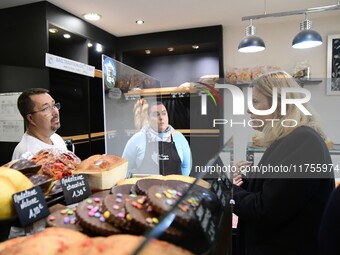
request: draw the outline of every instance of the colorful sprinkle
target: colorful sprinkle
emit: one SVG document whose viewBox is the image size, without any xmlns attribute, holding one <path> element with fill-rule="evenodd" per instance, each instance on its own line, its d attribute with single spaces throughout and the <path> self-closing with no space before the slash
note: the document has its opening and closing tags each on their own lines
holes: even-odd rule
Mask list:
<svg viewBox="0 0 340 255">
<path fill-rule="evenodd" d="M 67 213 L 67 209 L 64 209 L 59 212 L 63 215 Z"/>
<path fill-rule="evenodd" d="M 77 218 L 75 217 L 71 217 L 70 219 L 70 223 L 73 225 L 77 223 Z"/>
<path fill-rule="evenodd" d="M 117 205 L 113 205 L 113 208 L 114 210 L 118 210 L 120 207 Z"/>
<path fill-rule="evenodd" d="M 65 225 L 66 224 L 69 224 L 70 222 L 70 218 L 69 217 L 65 217 L 63 221 Z"/>
<path fill-rule="evenodd" d="M 136 201 L 140 204 L 144 204 L 145 200 L 144 198 L 141 198 Z"/>
<path fill-rule="evenodd" d="M 132 220 L 132 216 L 129 214 L 127 214 L 126 217 L 127 220 L 130 221 Z"/>
<path fill-rule="evenodd" d="M 99 218 L 101 216 L 100 212 L 97 212 L 93 215 L 97 218 Z"/>
<path fill-rule="evenodd" d="M 105 211 L 103 215 L 105 219 L 108 219 L 110 216 L 110 212 L 109 211 Z"/>
<path fill-rule="evenodd" d="M 95 197 L 94 200 L 96 202 L 100 202 L 102 200 L 98 197 Z"/>
<path fill-rule="evenodd" d="M 117 193 L 116 196 L 118 197 L 122 197 L 124 195 L 121 193 Z"/>
<path fill-rule="evenodd" d="M 105 218 L 106 217 L 100 216 L 99 220 L 102 222 L 105 222 L 106 221 Z"/>
<path fill-rule="evenodd" d="M 121 212 L 117 214 L 117 217 L 121 218 L 125 218 L 125 213 Z"/>
<path fill-rule="evenodd" d="M 158 218 L 153 217 L 152 220 L 152 221 L 154 224 L 158 224 L 159 222 Z"/>
<path fill-rule="evenodd" d="M 93 200 L 89 198 L 90 199 L 88 199 L 85 201 L 89 204 L 93 203 Z"/>
<path fill-rule="evenodd" d="M 158 192 L 154 194 L 156 195 L 155 196 L 158 198 L 162 198 L 162 194 Z"/>
<path fill-rule="evenodd" d="M 139 209 L 142 209 L 143 206 L 135 201 L 133 201 L 132 200 L 131 205 Z"/>
<path fill-rule="evenodd" d="M 148 217 L 145 219 L 147 223 L 152 224 L 153 222 L 151 218 L 149 217 Z"/>
<path fill-rule="evenodd" d="M 116 198 L 116 200 L 114 200 L 118 203 L 121 203 L 122 201 L 122 199 L 120 198 Z"/>
<path fill-rule="evenodd" d="M 55 216 L 49 216 L 49 218 L 47 218 L 51 221 L 54 221 L 56 219 Z"/>
<path fill-rule="evenodd" d="M 166 199 L 166 203 L 169 205 L 173 205 L 174 203 L 174 201 L 170 199 Z"/>
</svg>

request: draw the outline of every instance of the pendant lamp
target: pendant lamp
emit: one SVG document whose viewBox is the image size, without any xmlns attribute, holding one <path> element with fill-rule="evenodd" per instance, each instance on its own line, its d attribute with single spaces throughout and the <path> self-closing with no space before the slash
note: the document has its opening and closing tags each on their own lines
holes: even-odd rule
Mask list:
<svg viewBox="0 0 340 255">
<path fill-rule="evenodd" d="M 241 41 L 239 44 L 238 49 L 239 52 L 246 53 L 250 53 L 257 52 L 265 50 L 265 44 L 263 40 L 259 37 L 255 35 L 256 31 L 256 29 L 252 24 L 252 20 L 250 20 L 250 24 L 247 28 L 246 26 L 246 35 Z"/>
<path fill-rule="evenodd" d="M 301 24 L 300 22 L 300 30 L 301 30 L 294 38 L 292 43 L 292 47 L 298 49 L 303 49 L 315 47 L 320 45 L 323 43 L 321 35 L 317 32 L 311 29 L 312 27 L 312 22 L 306 18 Z"/>
</svg>

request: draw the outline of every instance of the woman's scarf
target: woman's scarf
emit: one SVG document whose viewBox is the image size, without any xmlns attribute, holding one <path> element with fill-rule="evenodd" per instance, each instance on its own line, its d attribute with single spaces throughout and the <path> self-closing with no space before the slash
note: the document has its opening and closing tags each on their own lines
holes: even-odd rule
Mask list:
<svg viewBox="0 0 340 255">
<path fill-rule="evenodd" d="M 152 129 L 150 125 L 148 124 L 144 126 L 141 131 L 145 133 L 148 140 L 148 142 L 153 142 L 164 141 L 162 142 L 168 141 L 168 140 L 170 136 L 174 131 L 174 128 L 170 125 L 167 127 L 165 131 L 160 133 Z"/>
</svg>

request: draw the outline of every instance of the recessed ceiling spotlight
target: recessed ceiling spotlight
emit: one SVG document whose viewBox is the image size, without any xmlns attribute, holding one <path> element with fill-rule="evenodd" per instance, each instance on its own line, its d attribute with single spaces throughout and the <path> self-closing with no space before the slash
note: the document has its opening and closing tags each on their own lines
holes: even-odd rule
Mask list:
<svg viewBox="0 0 340 255">
<path fill-rule="evenodd" d="M 174 48 L 173 47 L 169 47 L 168 50 L 170 52 L 174 51 Z"/>
<path fill-rule="evenodd" d="M 139 25 L 144 24 L 144 21 L 142 20 L 138 20 L 135 22 Z"/>
<path fill-rule="evenodd" d="M 102 52 L 103 50 L 103 48 L 101 44 L 96 44 L 96 51 L 98 52 Z"/>
<path fill-rule="evenodd" d="M 192 45 L 192 48 L 195 49 L 199 49 L 199 45 Z"/>
<path fill-rule="evenodd" d="M 71 35 L 69 34 L 64 34 L 63 37 L 67 39 L 71 38 Z"/>
<path fill-rule="evenodd" d="M 151 54 L 151 50 L 147 50 L 149 49 L 145 50 L 146 55 L 147 54 Z"/>
<path fill-rule="evenodd" d="M 58 31 L 58 29 L 54 28 L 50 28 L 49 31 L 51 33 L 57 33 Z"/>
<path fill-rule="evenodd" d="M 90 42 L 86 45 L 88 45 L 88 47 L 92 47 L 94 45 Z"/>
<path fill-rule="evenodd" d="M 100 15 L 96 13 L 86 13 L 88 14 L 84 14 L 83 17 L 87 20 L 93 21 L 97 21 L 97 20 L 101 19 L 101 15 Z"/>
</svg>

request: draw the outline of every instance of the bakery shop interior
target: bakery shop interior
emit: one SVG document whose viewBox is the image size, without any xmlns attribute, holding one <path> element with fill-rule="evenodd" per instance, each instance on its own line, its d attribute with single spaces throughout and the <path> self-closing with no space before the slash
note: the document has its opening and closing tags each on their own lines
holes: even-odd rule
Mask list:
<svg viewBox="0 0 340 255">
<path fill-rule="evenodd" d="M 209 254 L 213 255 L 338 254 L 340 238 L 340 61 L 340 2 L 335 0 L 266 0 L 166 1 L 144 0 L 140 1 L 40 0 L 0 0 L 0 150 L 0 255 L 53 254 Z"/>
</svg>

